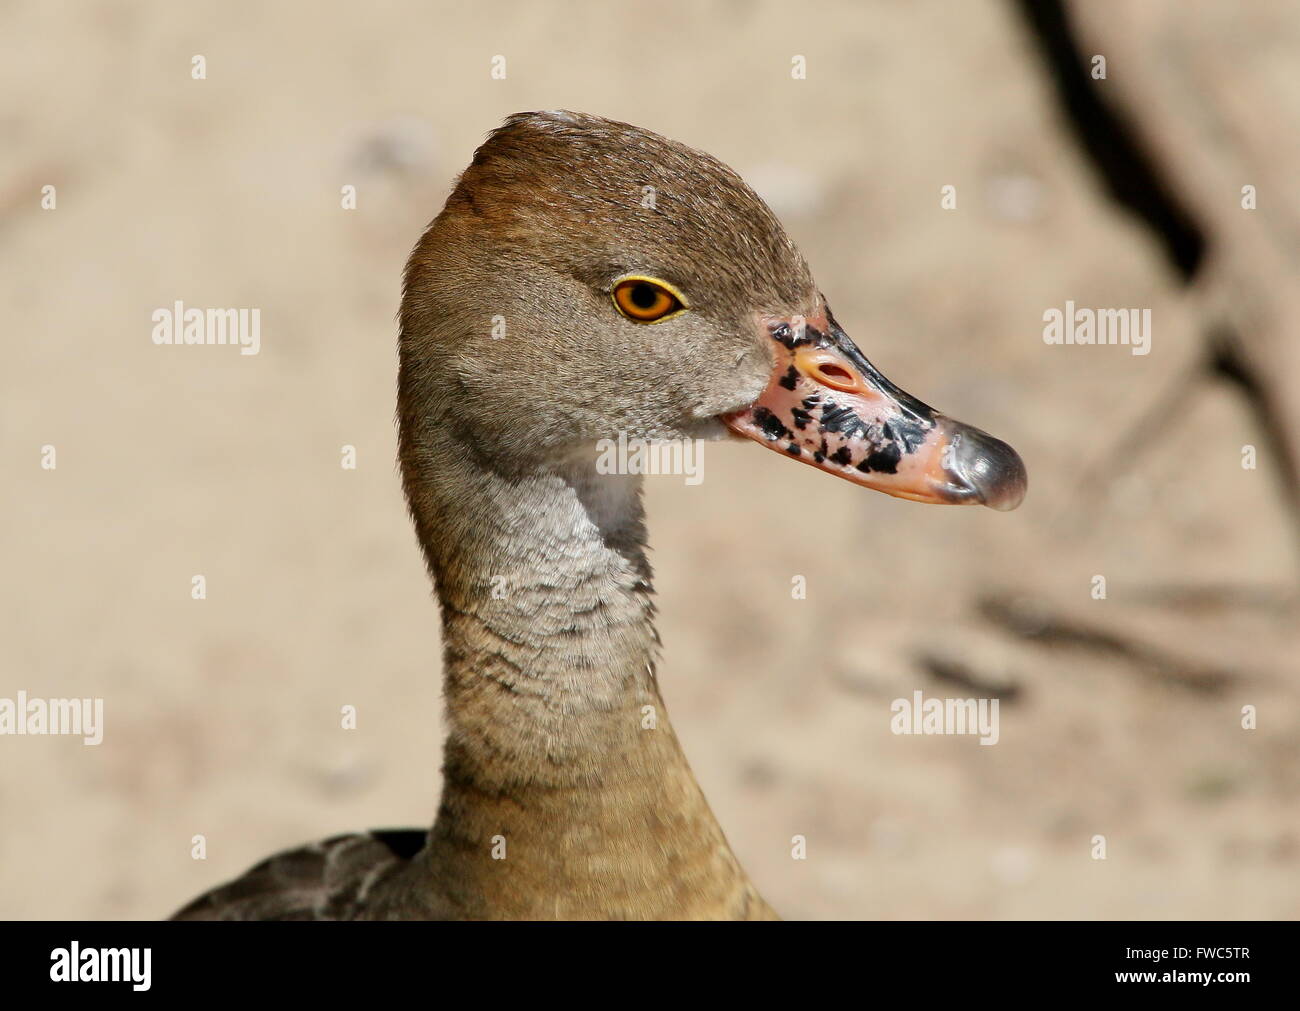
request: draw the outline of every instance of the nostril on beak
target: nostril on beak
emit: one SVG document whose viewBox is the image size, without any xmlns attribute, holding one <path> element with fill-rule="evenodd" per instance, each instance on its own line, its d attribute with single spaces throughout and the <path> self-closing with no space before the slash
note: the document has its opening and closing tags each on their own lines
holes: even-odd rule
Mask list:
<svg viewBox="0 0 1300 1011">
<path fill-rule="evenodd" d="M 854 385 L 853 378 L 846 369 L 833 363 L 822 363 L 816 369 L 816 377 L 833 384 Z"/>
<path fill-rule="evenodd" d="M 1014 510 L 1023 500 L 1027 489 L 1027 476 L 1024 465 L 1016 451 L 1007 444 L 978 429 L 964 426 L 956 438 L 952 461 L 953 474 L 975 493 L 982 504 L 1000 511 Z"/>
<path fill-rule="evenodd" d="M 849 368 L 824 353 L 813 352 L 796 356 L 796 366 L 815 383 L 836 391 L 858 393 L 863 391 L 863 385 L 860 377 Z"/>
</svg>

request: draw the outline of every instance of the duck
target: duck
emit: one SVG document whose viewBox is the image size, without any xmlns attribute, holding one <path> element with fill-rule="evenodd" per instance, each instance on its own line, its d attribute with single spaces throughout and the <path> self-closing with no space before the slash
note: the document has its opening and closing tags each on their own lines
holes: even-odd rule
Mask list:
<svg viewBox="0 0 1300 1011">
<path fill-rule="evenodd" d="M 604 473 L 594 462 L 608 440 L 749 440 L 856 485 L 918 502 L 1014 509 L 1026 493 L 1025 467 L 1009 444 L 933 410 L 882 376 L 837 323 L 806 262 L 769 208 L 735 172 L 711 156 L 641 128 L 583 112 L 516 113 L 488 135 L 406 262 L 399 315 L 398 454 L 405 497 L 441 610 L 446 727 L 440 804 L 431 828 L 350 833 L 276 855 L 179 910 L 178 920 L 757 920 L 777 917 L 736 859 L 675 734 L 656 678 L 659 649 L 641 474 Z"/>
</svg>

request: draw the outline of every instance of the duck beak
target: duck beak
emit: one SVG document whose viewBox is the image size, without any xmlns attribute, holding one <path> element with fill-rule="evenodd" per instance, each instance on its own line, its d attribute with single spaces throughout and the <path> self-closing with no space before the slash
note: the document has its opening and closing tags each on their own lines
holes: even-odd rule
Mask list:
<svg viewBox="0 0 1300 1011">
<path fill-rule="evenodd" d="M 1024 498 L 1028 479 L 1021 459 L 1010 446 L 978 429 L 947 418 L 896 387 L 871 364 L 826 310 L 810 320 L 764 320 L 764 324 L 775 345 L 775 367 L 768 387 L 751 406 L 721 417 L 733 432 L 857 484 L 913 501 L 940 504 L 980 504 L 999 510 L 1014 510 Z"/>
</svg>

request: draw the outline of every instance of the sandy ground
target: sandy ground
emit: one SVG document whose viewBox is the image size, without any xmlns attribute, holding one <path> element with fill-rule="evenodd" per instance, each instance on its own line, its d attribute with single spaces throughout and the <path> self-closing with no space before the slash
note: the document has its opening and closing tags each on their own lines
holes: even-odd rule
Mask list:
<svg viewBox="0 0 1300 1011">
<path fill-rule="evenodd" d="M 1067 133 L 1014 12 L 995 2 L 878 3 L 349 5 L 335 14 L 309 4 L 5 4 L 0 10 L 0 269 L 6 352 L 0 374 L 0 695 L 103 697 L 107 729 L 98 748 L 64 737 L 0 737 L 0 917 L 156 918 L 278 849 L 351 829 L 428 824 L 437 798 L 440 731 L 438 623 L 394 468 L 395 315 L 403 259 L 485 133 L 514 110 L 571 107 L 634 122 L 716 154 L 761 189 L 806 253 L 840 321 L 891 379 L 941 409 L 1007 439 L 1027 460 L 1032 493 L 1018 513 L 926 508 L 871 494 L 746 445 L 708 447 L 703 485 L 653 478 L 647 492 L 666 652 L 660 678 L 689 757 L 739 856 L 774 906 L 791 918 L 1300 916 L 1300 715 L 1294 610 L 1296 556 L 1267 455 L 1244 471 L 1240 449 L 1261 439 L 1234 392 L 1207 384 L 1124 470 L 1114 455 L 1161 380 L 1197 355 L 1185 304 L 1150 238 L 1109 204 Z M 918 688 L 935 695 L 1003 694 L 1001 741 L 891 735 L 889 702 Z M 262 308 L 262 353 L 152 345 L 150 313 L 179 299 L 191 305 Z M 1071 298 L 1081 305 L 1152 308 L 1153 351 L 1044 345 L 1041 314 Z M 1155 640 L 1176 662 L 1148 663 L 1097 643 L 1028 640 L 979 604 L 1005 598 L 1020 627 L 1042 627 L 1041 611 Z M 926 657 L 958 659 L 979 689 L 937 680 Z M 1228 587 L 1220 599 L 1184 599 L 1196 587 Z M 342 705 L 357 706 L 357 730 L 339 729 Z M 1242 706 L 1257 706 L 1258 730 L 1241 729 Z M 339 208 L 345 184 L 358 187 L 357 210 Z M 340 468 L 341 446 L 357 447 L 357 470 Z M 807 837 L 807 860 L 791 859 L 791 836 Z M 207 577 L 207 600 L 190 599 L 193 575 Z M 957 209 L 940 209 L 943 185 L 957 187 Z M 807 577 L 807 600 L 790 599 L 794 575 Z M 807 79 L 790 78 L 793 55 L 807 57 Z M 57 209 L 40 209 L 44 185 L 57 187 Z M 191 859 L 193 835 L 207 837 L 207 859 Z M 191 79 L 193 55 L 206 57 L 207 79 Z M 507 57 L 506 80 L 489 76 L 496 54 Z M 57 470 L 40 467 L 45 445 L 57 448 Z"/>
</svg>

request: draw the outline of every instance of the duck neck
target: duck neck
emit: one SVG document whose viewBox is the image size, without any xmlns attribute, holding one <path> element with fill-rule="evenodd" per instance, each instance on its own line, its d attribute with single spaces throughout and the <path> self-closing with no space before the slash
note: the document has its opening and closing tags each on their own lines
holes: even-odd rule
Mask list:
<svg viewBox="0 0 1300 1011">
<path fill-rule="evenodd" d="M 448 728 L 442 802 L 427 848 L 435 887 L 453 915 L 550 918 L 754 915 L 767 911 L 742 872 L 696 783 L 667 716 L 655 677 L 657 644 L 639 477 L 596 474 L 593 457 L 522 475 L 499 475 L 453 440 L 438 439 L 435 459 L 407 474 L 408 495 L 442 607 Z"/>
</svg>

